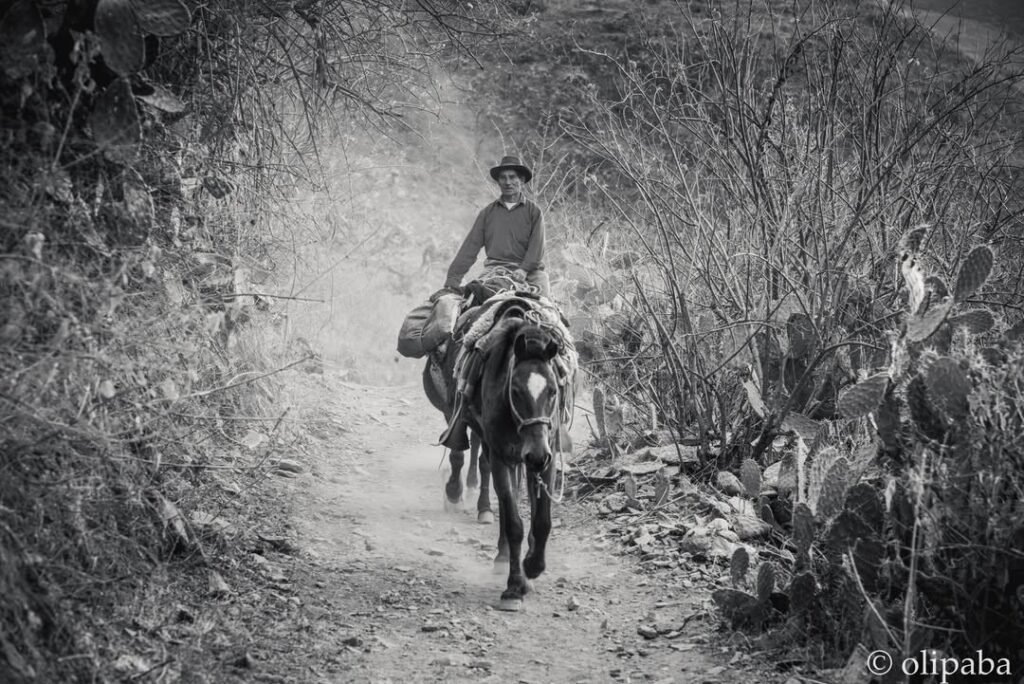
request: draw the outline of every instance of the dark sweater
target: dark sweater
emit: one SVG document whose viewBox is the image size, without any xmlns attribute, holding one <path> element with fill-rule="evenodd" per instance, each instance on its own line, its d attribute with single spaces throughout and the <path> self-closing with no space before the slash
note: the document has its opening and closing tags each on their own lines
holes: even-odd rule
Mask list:
<svg viewBox="0 0 1024 684">
<path fill-rule="evenodd" d="M 542 213 L 539 207 L 530 200 L 523 198 L 511 210 L 506 208 L 500 198 L 482 209 L 448 269 L 445 287 L 458 287 L 465 275 L 474 264 L 481 248 L 485 250 L 485 267 L 505 266 L 511 269 L 521 268 L 528 273 L 543 268 L 543 261 L 545 242 Z"/>
</svg>

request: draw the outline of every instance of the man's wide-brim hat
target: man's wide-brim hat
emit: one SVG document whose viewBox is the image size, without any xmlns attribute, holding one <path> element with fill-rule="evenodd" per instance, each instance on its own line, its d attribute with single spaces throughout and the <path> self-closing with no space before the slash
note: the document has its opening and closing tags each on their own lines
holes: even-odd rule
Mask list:
<svg viewBox="0 0 1024 684">
<path fill-rule="evenodd" d="M 499 164 L 490 170 L 491 178 L 497 181 L 499 172 L 506 170 L 511 170 L 515 171 L 522 176 L 525 182 L 529 182 L 532 178 L 532 173 L 529 168 L 522 164 L 519 158 L 514 156 L 504 156 Z"/>
</svg>

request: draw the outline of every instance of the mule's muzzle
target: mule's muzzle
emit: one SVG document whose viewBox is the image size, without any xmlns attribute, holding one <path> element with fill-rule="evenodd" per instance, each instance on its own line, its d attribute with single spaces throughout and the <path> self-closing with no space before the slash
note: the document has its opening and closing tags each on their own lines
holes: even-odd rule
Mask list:
<svg viewBox="0 0 1024 684">
<path fill-rule="evenodd" d="M 546 469 L 552 461 L 553 455 L 548 445 L 547 434 L 547 429 L 542 429 L 535 432 L 542 433 L 533 438 L 528 438 L 524 440 L 520 450 L 520 455 L 528 470 L 536 472 L 540 472 Z"/>
</svg>

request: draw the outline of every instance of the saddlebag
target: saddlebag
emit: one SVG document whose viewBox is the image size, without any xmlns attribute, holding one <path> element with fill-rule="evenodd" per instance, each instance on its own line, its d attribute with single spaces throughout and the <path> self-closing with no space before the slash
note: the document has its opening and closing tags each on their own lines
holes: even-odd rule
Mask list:
<svg viewBox="0 0 1024 684">
<path fill-rule="evenodd" d="M 414 308 L 405 318 L 399 332 L 397 344 L 397 352 L 407 358 L 422 358 L 441 345 L 451 335 L 460 311 L 462 296 L 457 294 L 440 295 L 435 302 L 426 302 Z"/>
</svg>

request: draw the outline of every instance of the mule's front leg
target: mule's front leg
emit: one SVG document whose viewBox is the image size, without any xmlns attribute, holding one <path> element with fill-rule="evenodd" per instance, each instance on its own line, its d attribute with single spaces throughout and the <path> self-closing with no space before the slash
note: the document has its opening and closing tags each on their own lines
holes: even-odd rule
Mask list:
<svg viewBox="0 0 1024 684">
<path fill-rule="evenodd" d="M 481 446 L 480 440 L 475 433 L 470 433 L 470 461 L 467 473 L 466 486 L 469 489 L 475 489 L 479 487 L 478 472 L 478 463 Z"/>
<path fill-rule="evenodd" d="M 502 594 L 499 608 L 503 610 L 519 610 L 522 599 L 530 589 L 521 565 L 521 549 L 524 532 L 522 521 L 517 510 L 516 495 L 511 479 L 511 469 L 504 463 L 494 463 L 492 473 L 497 497 L 499 502 L 500 528 L 501 536 L 507 541 L 509 570 L 507 588 Z M 499 560 L 501 557 L 501 542 L 499 538 Z"/>
<path fill-rule="evenodd" d="M 545 550 L 551 527 L 551 499 L 547 487 L 541 486 L 540 477 L 550 487 L 553 483 L 554 464 L 549 464 L 545 470 L 539 474 L 529 473 L 527 477 L 528 481 L 528 490 L 531 506 L 530 545 L 527 555 L 523 562 L 523 566 L 526 577 L 532 579 L 538 577 L 545 569 Z"/>
<path fill-rule="evenodd" d="M 494 515 L 491 508 L 490 494 L 491 476 L 491 467 L 489 454 L 485 445 L 479 445 L 480 450 L 478 463 L 480 476 L 477 506 L 477 519 L 480 524 L 491 524 L 494 520 Z M 475 472 L 475 464 L 471 458 L 470 473 Z"/>
<path fill-rule="evenodd" d="M 463 487 L 461 479 L 461 471 L 464 464 L 465 456 L 464 451 L 449 451 L 449 461 L 451 472 L 448 480 L 445 485 L 446 505 L 446 510 L 450 510 L 455 504 L 459 504 L 462 500 L 463 494 Z"/>
</svg>

